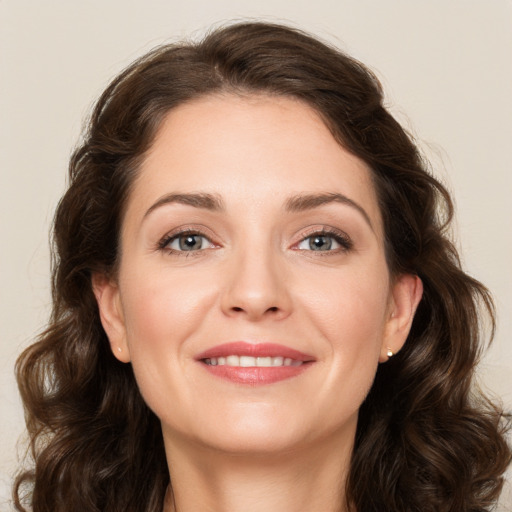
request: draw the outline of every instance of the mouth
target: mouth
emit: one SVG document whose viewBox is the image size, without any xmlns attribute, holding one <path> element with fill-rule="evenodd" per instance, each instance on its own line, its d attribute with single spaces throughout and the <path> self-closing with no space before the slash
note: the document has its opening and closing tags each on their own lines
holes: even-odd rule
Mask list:
<svg viewBox="0 0 512 512">
<path fill-rule="evenodd" d="M 312 356 L 279 344 L 261 343 L 254 344 L 243 342 L 233 342 L 214 347 L 200 354 L 196 359 L 202 366 L 206 370 L 214 376 L 239 384 L 248 384 L 252 385 L 273 383 L 298 376 L 313 364 L 315 360 Z"/>
<path fill-rule="evenodd" d="M 249 367 L 266 367 L 264 368 L 272 367 L 295 366 L 301 366 L 305 362 L 286 357 L 279 356 L 275 357 L 258 357 L 234 355 L 229 355 L 225 357 L 211 358 L 204 359 L 205 364 L 213 366 Z"/>
</svg>

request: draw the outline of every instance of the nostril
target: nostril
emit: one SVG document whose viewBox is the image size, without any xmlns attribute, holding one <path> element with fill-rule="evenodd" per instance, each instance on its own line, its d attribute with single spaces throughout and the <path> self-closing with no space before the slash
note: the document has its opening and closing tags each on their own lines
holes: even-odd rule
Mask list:
<svg viewBox="0 0 512 512">
<path fill-rule="evenodd" d="M 273 307 L 271 307 L 266 310 L 268 312 L 277 313 L 279 310 L 279 308 L 275 306 Z M 232 306 L 232 311 L 237 312 L 243 312 L 244 310 L 244 308 L 236 306 L 234 306 L 233 308 Z"/>
</svg>

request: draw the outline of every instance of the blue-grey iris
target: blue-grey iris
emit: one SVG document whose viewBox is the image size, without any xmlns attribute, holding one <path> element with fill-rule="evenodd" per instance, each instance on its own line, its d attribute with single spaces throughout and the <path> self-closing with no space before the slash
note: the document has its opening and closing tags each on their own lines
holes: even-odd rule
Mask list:
<svg viewBox="0 0 512 512">
<path fill-rule="evenodd" d="M 202 236 L 193 234 L 189 234 L 179 238 L 179 244 L 180 250 L 187 251 L 197 250 L 201 249 L 202 245 Z"/>
<path fill-rule="evenodd" d="M 317 235 L 318 236 L 311 237 L 309 242 L 309 246 L 311 250 L 317 251 L 330 250 L 332 246 L 332 238 L 327 236 Z"/>
</svg>

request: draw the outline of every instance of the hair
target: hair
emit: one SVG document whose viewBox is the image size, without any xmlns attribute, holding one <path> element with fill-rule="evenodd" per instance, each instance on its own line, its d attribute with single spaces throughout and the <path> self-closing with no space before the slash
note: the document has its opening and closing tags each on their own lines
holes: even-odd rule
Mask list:
<svg viewBox="0 0 512 512">
<path fill-rule="evenodd" d="M 492 298 L 484 286 L 463 272 L 448 230 L 454 211 L 448 191 L 432 175 L 412 139 L 383 106 L 383 91 L 375 75 L 356 60 L 299 30 L 267 23 L 241 23 L 211 31 L 201 42 L 162 45 L 132 64 L 111 82 L 94 107 L 84 138 L 70 160 L 69 186 L 57 208 L 53 228 L 52 312 L 48 328 L 17 360 L 17 377 L 25 408 L 33 466 L 19 475 L 14 486 L 15 505 L 18 511 L 55 512 L 74 510 L 86 511 L 161 512 L 169 478 L 159 420 L 142 400 L 130 365 L 122 364 L 113 355 L 101 324 L 91 282 L 93 272 L 115 277 L 118 262 L 120 227 L 132 183 L 165 115 L 176 106 L 207 95 L 222 94 L 250 95 L 259 94 L 298 99 L 315 109 L 339 144 L 370 166 L 384 224 L 386 256 L 391 276 L 408 273 L 420 276 L 425 288 L 405 347 L 386 364 L 379 365 L 374 383 L 360 410 L 356 438 L 346 486 L 347 503 L 357 512 L 403 512 L 488 511 L 497 500 L 503 483 L 502 475 L 512 458 L 506 440 L 507 416 L 473 385 L 474 370 L 485 344 L 483 327 L 495 328 Z"/>
</svg>

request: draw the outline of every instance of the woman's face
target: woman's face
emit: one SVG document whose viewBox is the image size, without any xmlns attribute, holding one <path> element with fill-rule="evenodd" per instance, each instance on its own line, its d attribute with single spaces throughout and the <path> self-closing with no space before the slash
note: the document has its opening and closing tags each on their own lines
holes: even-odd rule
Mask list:
<svg viewBox="0 0 512 512">
<path fill-rule="evenodd" d="M 161 421 L 166 442 L 185 439 L 230 452 L 261 452 L 289 449 L 324 439 L 353 437 L 359 408 L 372 383 L 379 361 L 385 362 L 387 349 L 398 352 L 406 337 L 421 287 L 416 278 L 407 275 L 391 282 L 385 259 L 382 222 L 369 170 L 363 162 L 343 149 L 311 108 L 296 100 L 263 96 L 239 97 L 227 95 L 202 98 L 172 110 L 162 125 L 133 186 L 122 227 L 120 268 L 116 283 L 96 275 L 94 282 L 103 322 L 116 357 L 131 364 L 144 399 Z"/>
</svg>

